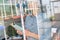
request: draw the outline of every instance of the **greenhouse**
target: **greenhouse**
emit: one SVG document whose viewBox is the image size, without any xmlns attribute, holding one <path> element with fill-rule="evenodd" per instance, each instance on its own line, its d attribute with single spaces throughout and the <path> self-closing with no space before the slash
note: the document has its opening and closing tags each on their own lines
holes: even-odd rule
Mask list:
<svg viewBox="0 0 60 40">
<path fill-rule="evenodd" d="M 60 38 L 58 35 L 60 35 L 60 1 L 54 0 L 0 0 L 0 31 L 1 35 L 0 33 L 0 39 L 13 40 L 30 40 L 28 39 L 33 40 L 33 39 L 36 40 L 34 39 L 41 40 L 55 40 L 55 36 L 57 40 L 57 36 L 58 37 Z M 19 32 L 18 34 L 18 30 L 20 33 L 20 31 L 23 33 L 20 34 Z M 26 33 L 27 34 L 29 35 L 27 37 Z M 24 32 L 26 31 L 27 33 Z M 4 32 L 4 37 L 3 34 Z M 36 34 L 36 38 L 35 36 Z M 2 37 L 3 36 L 3 39 Z"/>
</svg>

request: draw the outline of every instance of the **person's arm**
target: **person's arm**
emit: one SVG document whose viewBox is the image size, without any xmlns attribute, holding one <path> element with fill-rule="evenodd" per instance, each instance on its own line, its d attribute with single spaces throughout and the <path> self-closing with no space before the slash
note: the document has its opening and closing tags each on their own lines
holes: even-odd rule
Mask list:
<svg viewBox="0 0 60 40">
<path fill-rule="evenodd" d="M 56 33 L 54 33 L 53 40 L 60 40 L 60 35 L 59 35 Z"/>
<path fill-rule="evenodd" d="M 39 39 L 39 35 L 34 33 L 32 33 L 30 32 L 29 36 L 34 38 Z"/>
<path fill-rule="evenodd" d="M 25 30 L 25 35 L 28 37 L 32 37 L 38 39 L 39 39 L 39 38 L 38 34 L 33 33 L 27 30 Z M 21 31 L 17 30 L 17 33 L 21 35 L 23 35 L 23 33 Z"/>
<path fill-rule="evenodd" d="M 26 31 L 25 29 L 25 35 L 28 37 L 32 37 L 38 39 L 38 34 L 33 33 L 29 31 L 29 28 L 31 28 L 31 24 L 30 26 L 31 22 L 30 18 L 31 20 L 30 16 L 26 16 L 25 21 L 25 27 Z M 22 34 L 23 36 L 23 34 L 19 29 L 17 32 L 18 34 Z"/>
</svg>

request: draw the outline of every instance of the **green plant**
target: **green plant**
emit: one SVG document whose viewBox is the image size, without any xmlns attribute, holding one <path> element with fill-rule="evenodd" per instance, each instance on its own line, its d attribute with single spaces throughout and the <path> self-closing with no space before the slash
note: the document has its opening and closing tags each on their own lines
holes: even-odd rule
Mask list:
<svg viewBox="0 0 60 40">
<path fill-rule="evenodd" d="M 51 21 L 55 20 L 55 16 L 51 16 L 50 19 Z"/>
<path fill-rule="evenodd" d="M 10 25 L 7 27 L 7 35 L 10 37 L 18 35 L 17 34 L 15 29 Z"/>
</svg>

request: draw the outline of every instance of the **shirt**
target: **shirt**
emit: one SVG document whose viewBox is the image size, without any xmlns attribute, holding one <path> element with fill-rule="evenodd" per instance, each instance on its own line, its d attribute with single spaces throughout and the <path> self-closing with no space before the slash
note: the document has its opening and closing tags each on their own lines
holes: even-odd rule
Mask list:
<svg viewBox="0 0 60 40">
<path fill-rule="evenodd" d="M 40 37 L 39 40 L 46 40 L 51 39 L 50 33 L 51 35 L 51 29 L 50 31 L 51 27 L 51 24 L 49 19 L 45 19 L 43 13 L 42 15 L 41 13 L 36 16 L 38 17 L 34 16 L 30 16 L 32 15 L 26 17 L 25 24 L 25 29 L 29 30 L 30 32 L 38 34 L 38 32 Z M 27 40 L 37 40 L 37 39 L 30 37 L 28 37 Z M 39 33 L 38 31 L 39 28 Z M 49 35 L 49 36 L 48 37 L 48 35 Z"/>
<path fill-rule="evenodd" d="M 36 17 L 31 15 L 29 16 L 27 16 L 25 22 L 25 29 L 29 30 L 30 32 L 38 34 L 37 22 Z M 36 39 L 31 37 L 27 37 L 27 40 L 38 40 Z"/>
<path fill-rule="evenodd" d="M 52 27 L 50 20 L 51 19 L 45 18 L 45 14 L 43 13 L 44 14 L 40 13 L 37 17 L 37 24 L 39 31 L 39 36 L 40 34 L 39 40 L 51 40 L 51 25 Z"/>
</svg>

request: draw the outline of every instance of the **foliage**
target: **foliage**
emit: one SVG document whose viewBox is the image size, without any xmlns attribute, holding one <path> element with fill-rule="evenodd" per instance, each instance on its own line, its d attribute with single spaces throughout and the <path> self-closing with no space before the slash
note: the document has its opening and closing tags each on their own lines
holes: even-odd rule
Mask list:
<svg viewBox="0 0 60 40">
<path fill-rule="evenodd" d="M 51 21 L 55 20 L 55 16 L 51 16 L 50 19 Z"/>
<path fill-rule="evenodd" d="M 17 36 L 16 30 L 15 30 L 11 25 L 7 27 L 7 35 L 11 37 L 13 36 Z"/>
</svg>

